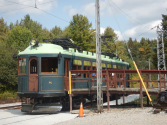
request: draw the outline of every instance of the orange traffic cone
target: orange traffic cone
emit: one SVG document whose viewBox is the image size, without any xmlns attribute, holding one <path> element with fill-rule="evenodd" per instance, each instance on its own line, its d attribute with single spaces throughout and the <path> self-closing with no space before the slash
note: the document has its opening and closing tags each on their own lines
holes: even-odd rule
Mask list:
<svg viewBox="0 0 167 125">
<path fill-rule="evenodd" d="M 79 113 L 78 117 L 84 117 L 83 112 L 83 105 L 81 101 Z"/>
</svg>

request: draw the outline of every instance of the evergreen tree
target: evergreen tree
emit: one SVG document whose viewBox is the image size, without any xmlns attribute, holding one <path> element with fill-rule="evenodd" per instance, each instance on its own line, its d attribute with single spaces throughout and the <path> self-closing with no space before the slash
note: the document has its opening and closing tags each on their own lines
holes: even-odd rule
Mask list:
<svg viewBox="0 0 167 125">
<path fill-rule="evenodd" d="M 55 26 L 55 27 L 50 30 L 50 35 L 51 39 L 58 38 L 62 38 L 62 31 L 60 27 Z"/>
<path fill-rule="evenodd" d="M 108 52 L 115 53 L 116 51 L 116 41 L 118 38 L 118 36 L 117 35 L 111 27 L 107 27 L 105 30 L 103 35 L 106 36 L 111 36 L 111 38 L 106 38 L 105 40 L 107 41 L 103 41 L 102 46 L 102 52 Z"/>
<path fill-rule="evenodd" d="M 42 25 L 41 24 L 37 22 L 32 20 L 30 17 L 31 16 L 27 14 L 21 22 L 20 25 L 24 27 L 25 27 L 30 30 L 33 35 L 33 38 L 38 40 L 39 42 L 43 42 L 43 38 L 42 33 L 43 32 L 42 29 Z M 44 38 L 47 39 L 49 38 Z"/>
<path fill-rule="evenodd" d="M 165 57 L 166 67 L 167 65 L 167 15 L 162 15 L 162 25 L 161 23 L 163 31 L 165 31 L 164 34 L 164 47 Z"/>
<path fill-rule="evenodd" d="M 0 39 L 1 41 L 5 41 L 8 35 L 8 31 L 9 31 L 7 24 L 5 23 L 3 18 L 1 18 L 0 21 Z"/>
<path fill-rule="evenodd" d="M 74 42 L 76 44 L 83 50 L 89 51 L 90 47 L 90 44 L 93 43 L 93 37 L 95 34 L 94 29 L 92 29 L 92 23 L 90 23 L 88 19 L 86 19 L 88 18 L 82 15 L 76 14 L 75 16 L 74 14 L 72 21 L 70 23 L 69 28 L 69 32 L 68 32 L 70 36 L 70 37 Z"/>
</svg>

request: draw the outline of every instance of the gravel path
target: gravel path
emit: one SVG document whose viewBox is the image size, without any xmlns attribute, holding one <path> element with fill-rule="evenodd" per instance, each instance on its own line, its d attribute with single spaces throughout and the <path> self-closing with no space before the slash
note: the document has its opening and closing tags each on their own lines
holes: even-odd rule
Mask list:
<svg viewBox="0 0 167 125">
<path fill-rule="evenodd" d="M 109 110 L 111 111 L 106 111 L 100 114 L 92 113 L 89 114 L 85 117 L 72 119 L 72 120 L 59 123 L 55 124 L 56 125 L 93 125 L 167 125 L 167 113 L 163 112 L 162 112 L 158 114 L 153 114 L 153 112 L 152 108 L 142 108 L 144 109 L 138 108 L 133 108 L 129 109 L 125 108 L 113 108 Z"/>
</svg>

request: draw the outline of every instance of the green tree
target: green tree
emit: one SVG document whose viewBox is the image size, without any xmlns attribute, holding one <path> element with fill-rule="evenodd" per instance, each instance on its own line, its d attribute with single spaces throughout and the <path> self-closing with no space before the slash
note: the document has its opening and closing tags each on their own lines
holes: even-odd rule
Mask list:
<svg viewBox="0 0 167 125">
<path fill-rule="evenodd" d="M 38 40 L 39 42 L 43 42 L 43 38 L 42 34 L 43 36 L 42 32 L 43 33 L 42 29 L 42 25 L 36 21 L 34 21 L 29 17 L 31 16 L 27 14 L 24 18 L 25 19 L 21 20 L 20 25 L 24 27 L 25 27 L 30 30 L 33 35 L 33 38 Z"/>
<path fill-rule="evenodd" d="M 42 28 L 41 34 L 41 38 L 39 38 L 43 40 L 44 39 L 50 39 L 51 37 L 50 33 L 45 27 L 43 30 Z"/>
<path fill-rule="evenodd" d="M 125 61 L 127 61 L 128 57 L 125 52 L 126 50 L 126 46 L 124 41 L 116 41 L 115 46 L 116 44 L 116 52 L 114 52 L 115 55 L 117 51 L 117 56 Z"/>
<path fill-rule="evenodd" d="M 60 27 L 55 26 L 55 27 L 50 30 L 50 35 L 51 39 L 58 38 L 62 38 L 62 32 L 63 32 Z"/>
<path fill-rule="evenodd" d="M 103 35 L 106 36 L 111 36 L 111 38 L 106 38 L 105 40 L 107 41 L 103 41 L 102 46 L 102 52 L 110 52 L 115 53 L 116 49 L 116 42 L 118 38 L 118 36 L 117 35 L 111 27 L 107 27 L 105 30 Z"/>
<path fill-rule="evenodd" d="M 26 27 L 16 26 L 16 27 L 12 29 L 9 33 L 9 35 L 6 41 L 7 42 L 7 46 L 12 47 L 14 47 L 18 49 L 19 50 L 23 50 L 28 46 L 30 41 L 33 37 L 33 35 Z"/>
<path fill-rule="evenodd" d="M 88 18 L 82 15 L 76 14 L 75 16 L 74 14 L 72 21 L 70 21 L 70 24 L 68 30 L 69 30 L 68 33 L 70 37 L 74 42 L 76 44 L 83 50 L 89 51 L 90 49 L 90 44 L 94 43 L 93 42 L 93 38 L 95 34 L 95 30 L 93 29 L 92 28 L 92 23 L 90 23 L 88 19 L 86 19 Z"/>
<path fill-rule="evenodd" d="M 15 27 L 13 23 L 11 22 L 9 26 L 9 28 L 10 30 L 14 28 Z"/>
<path fill-rule="evenodd" d="M 9 29 L 6 23 L 5 23 L 3 18 L 1 18 L 0 21 L 0 40 L 5 41 L 8 35 Z"/>
<path fill-rule="evenodd" d="M 33 35 L 26 27 L 19 26 L 15 26 L 9 33 L 9 35 L 5 42 L 0 41 L 1 48 L 0 51 L 0 63 L 1 61 L 0 70 L 0 86 L 1 88 L 9 90 L 11 87 L 15 89 L 17 89 L 17 82 L 18 76 L 17 78 L 18 72 L 18 62 L 12 59 L 14 58 L 12 58 L 14 54 L 18 54 L 18 50 L 22 51 L 23 50 L 28 46 L 31 39 L 32 39 Z"/>
<path fill-rule="evenodd" d="M 167 15 L 162 15 L 162 25 L 161 23 L 163 31 L 166 31 L 164 34 L 164 45 L 165 59 L 166 64 L 167 66 Z"/>
<path fill-rule="evenodd" d="M 16 54 L 17 52 L 16 48 L 6 46 L 6 44 L 2 41 L 0 39 L 0 46 L 1 44 L 0 49 L 0 87 L 2 91 L 7 90 L 17 90 L 18 77 L 16 76 L 18 76 L 18 72 L 17 68 L 18 62 L 12 59 L 14 58 L 12 58 L 15 52 Z"/>
</svg>

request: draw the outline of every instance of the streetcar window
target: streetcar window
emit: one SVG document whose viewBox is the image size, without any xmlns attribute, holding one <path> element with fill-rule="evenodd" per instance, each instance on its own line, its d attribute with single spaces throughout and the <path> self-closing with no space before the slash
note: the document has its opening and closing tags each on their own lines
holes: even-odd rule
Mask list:
<svg viewBox="0 0 167 125">
<path fill-rule="evenodd" d="M 101 66 L 104 71 L 106 68 L 106 64 L 105 63 L 101 63 Z"/>
<path fill-rule="evenodd" d="M 126 66 L 123 66 L 123 69 L 126 69 Z"/>
<path fill-rule="evenodd" d="M 91 70 L 91 67 L 89 66 L 84 66 L 84 70 Z M 86 73 L 84 73 L 84 78 L 88 78 L 90 76 Z"/>
<path fill-rule="evenodd" d="M 118 65 L 118 69 L 122 69 L 122 66 L 120 65 Z"/>
<path fill-rule="evenodd" d="M 107 69 L 111 70 L 112 68 L 111 64 L 107 64 Z"/>
<path fill-rule="evenodd" d="M 73 62 L 73 70 L 82 70 L 82 61 L 77 59 L 74 59 Z M 82 77 L 81 73 L 78 73 L 77 75 L 80 79 Z"/>
<path fill-rule="evenodd" d="M 96 70 L 96 62 L 92 62 L 92 70 Z"/>
<path fill-rule="evenodd" d="M 117 65 L 113 65 L 113 69 L 117 69 Z"/>
<path fill-rule="evenodd" d="M 26 74 L 26 58 L 19 58 L 18 62 L 19 64 L 18 68 L 19 74 L 23 74 L 21 73 Z"/>
<path fill-rule="evenodd" d="M 92 67 L 92 70 L 96 70 L 96 67 Z"/>
<path fill-rule="evenodd" d="M 41 60 L 41 74 L 58 74 L 58 58 L 54 57 L 42 57 Z"/>
<path fill-rule="evenodd" d="M 84 61 L 84 70 L 91 70 L 91 62 L 89 61 Z M 84 73 L 83 77 L 85 78 L 89 77 L 87 73 Z"/>
<path fill-rule="evenodd" d="M 37 74 L 37 60 L 36 59 L 32 59 L 30 62 L 30 74 Z"/>
</svg>

